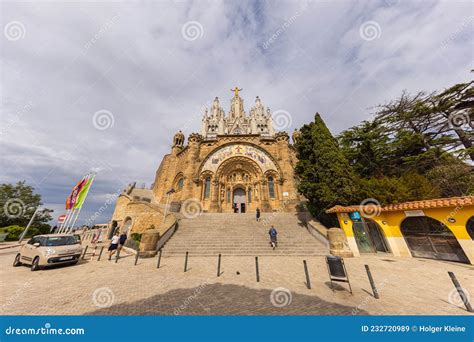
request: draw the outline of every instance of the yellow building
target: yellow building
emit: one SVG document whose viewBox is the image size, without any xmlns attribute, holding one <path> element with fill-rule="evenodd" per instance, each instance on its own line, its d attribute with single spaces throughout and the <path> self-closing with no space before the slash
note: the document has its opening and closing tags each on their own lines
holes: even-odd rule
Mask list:
<svg viewBox="0 0 474 342">
<path fill-rule="evenodd" d="M 364 253 L 390 253 L 395 256 L 408 257 L 418 257 L 453 261 L 474 264 L 474 196 L 446 198 L 409 202 L 384 206 L 372 205 L 336 206 L 328 210 L 327 213 L 336 213 L 340 226 L 345 233 L 350 248 L 356 257 Z"/>
<path fill-rule="evenodd" d="M 265 108 L 257 95 L 253 108 L 246 114 L 243 101 L 239 94 L 240 89 L 234 88 L 229 110 L 226 114 L 220 104 L 219 99 L 215 98 L 210 109 L 206 109 L 202 119 L 201 133 L 190 133 L 186 146 L 184 134 L 180 131 L 174 135 L 170 153 L 165 155 L 156 172 L 154 184 L 150 189 L 137 188 L 133 183 L 119 196 L 112 219 L 112 227 L 119 227 L 121 231 L 140 233 L 152 226 L 159 230 L 166 212 L 192 212 L 196 211 L 213 212 L 255 212 L 258 207 L 263 212 L 279 210 L 296 211 L 301 199 L 297 191 L 294 170 L 297 161 L 296 152 L 292 145 L 287 132 L 275 132 L 274 117 L 279 120 L 278 128 L 285 128 L 285 121 L 292 120 L 287 112 L 272 116 L 269 108 Z M 293 140 L 298 137 L 298 132 L 294 133 Z"/>
</svg>

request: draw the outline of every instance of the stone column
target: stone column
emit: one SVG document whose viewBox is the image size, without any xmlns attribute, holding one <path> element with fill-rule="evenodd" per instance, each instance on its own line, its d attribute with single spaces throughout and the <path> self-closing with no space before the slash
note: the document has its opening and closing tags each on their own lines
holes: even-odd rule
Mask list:
<svg viewBox="0 0 474 342">
<path fill-rule="evenodd" d="M 294 180 L 294 170 L 290 162 L 290 152 L 289 137 L 286 132 L 280 132 L 276 134 L 276 138 L 278 146 L 279 154 L 281 161 L 280 168 L 281 166 L 281 172 L 279 186 L 280 201 L 286 201 L 289 206 L 295 208 L 299 202 L 298 194 Z M 285 197 L 283 196 L 283 192 L 288 192 L 289 196 Z"/>
<path fill-rule="evenodd" d="M 261 183 L 260 200 L 261 198 L 261 210 L 264 211 L 271 211 L 271 207 L 269 203 L 268 189 L 266 180 L 262 180 Z"/>
<path fill-rule="evenodd" d="M 219 212 L 219 205 L 218 201 L 219 191 L 219 183 L 218 179 L 214 179 L 212 180 L 211 195 L 211 200 L 210 211 L 213 212 Z"/>
<path fill-rule="evenodd" d="M 184 200 L 199 196 L 195 192 L 196 185 L 193 179 L 195 175 L 196 168 L 199 163 L 198 163 L 200 147 L 200 142 L 202 138 L 199 134 L 193 133 L 188 137 L 189 149 L 187 156 L 187 166 L 183 173 L 185 178 L 185 185 L 183 189 L 183 195 L 181 198 Z"/>
</svg>

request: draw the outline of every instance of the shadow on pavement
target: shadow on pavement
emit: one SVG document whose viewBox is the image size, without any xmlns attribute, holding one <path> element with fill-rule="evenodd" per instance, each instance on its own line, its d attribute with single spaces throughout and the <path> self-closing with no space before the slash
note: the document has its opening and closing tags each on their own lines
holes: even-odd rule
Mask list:
<svg viewBox="0 0 474 342">
<path fill-rule="evenodd" d="M 274 306 L 271 299 L 272 291 L 267 289 L 254 289 L 243 286 L 227 284 L 208 284 L 204 283 L 198 287 L 187 289 L 178 289 L 133 302 L 118 304 L 86 313 L 86 315 L 352 315 L 354 307 L 342 305 L 324 300 L 316 296 L 310 296 L 295 293 L 291 293 L 291 301 L 289 300 L 290 294 L 283 292 L 276 293 L 272 298 L 275 305 L 289 304 L 281 307 Z M 366 311 L 360 309 L 356 312 L 360 315 L 368 315 Z"/>
</svg>

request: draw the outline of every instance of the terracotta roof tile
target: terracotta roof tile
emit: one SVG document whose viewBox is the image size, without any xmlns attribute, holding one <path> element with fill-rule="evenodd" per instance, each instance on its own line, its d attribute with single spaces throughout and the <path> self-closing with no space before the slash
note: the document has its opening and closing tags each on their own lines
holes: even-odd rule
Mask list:
<svg viewBox="0 0 474 342">
<path fill-rule="evenodd" d="M 400 203 L 396 204 L 389 204 L 385 206 L 378 206 L 381 212 L 388 211 L 410 210 L 415 209 L 425 209 L 447 207 L 453 207 L 469 205 L 474 205 L 474 196 L 466 196 L 462 197 L 458 197 L 435 199 Z M 326 213 L 337 213 L 359 211 L 363 211 L 363 207 L 359 205 L 343 206 L 337 205 L 327 210 L 326 209 Z M 369 207 L 373 208 L 375 204 L 373 204 L 364 207 Z"/>
</svg>

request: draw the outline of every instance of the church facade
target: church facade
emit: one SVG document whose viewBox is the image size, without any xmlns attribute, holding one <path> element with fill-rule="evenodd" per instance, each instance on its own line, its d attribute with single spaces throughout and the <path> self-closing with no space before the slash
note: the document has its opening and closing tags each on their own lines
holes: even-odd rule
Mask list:
<svg viewBox="0 0 474 342">
<path fill-rule="evenodd" d="M 119 196 L 112 221 L 118 226 L 126 226 L 127 230 L 142 231 L 152 224 L 157 227 L 166 211 L 186 211 L 190 205 L 193 211 L 211 212 L 215 213 L 226 212 L 244 213 L 253 212 L 258 208 L 263 212 L 280 211 L 296 211 L 303 198 L 298 194 L 294 168 L 297 161 L 296 153 L 286 132 L 275 132 L 270 109 L 264 107 L 260 98 L 256 97 L 254 106 L 246 114 L 243 101 L 239 94 L 240 89 L 235 88 L 230 104 L 230 109 L 226 114 L 218 98 L 214 99 L 211 108 L 205 110 L 202 120 L 201 132 L 190 134 L 186 145 L 185 137 L 181 131 L 174 135 L 170 153 L 165 155 L 156 173 L 153 186 L 149 189 L 137 189 L 133 184 Z M 298 132 L 294 131 L 293 140 L 298 139 Z"/>
</svg>

